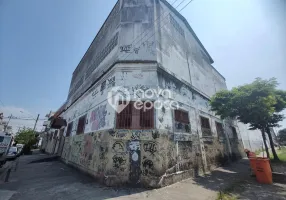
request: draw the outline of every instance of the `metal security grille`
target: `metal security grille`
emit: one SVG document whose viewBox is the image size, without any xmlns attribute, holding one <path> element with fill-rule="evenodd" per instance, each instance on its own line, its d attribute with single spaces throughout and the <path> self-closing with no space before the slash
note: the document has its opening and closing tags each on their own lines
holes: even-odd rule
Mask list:
<svg viewBox="0 0 286 200">
<path fill-rule="evenodd" d="M 175 110 L 175 121 L 178 122 L 184 123 L 188 124 L 189 123 L 189 119 L 188 112 L 181 110 Z"/>
<path fill-rule="evenodd" d="M 134 107 L 134 102 L 129 102 L 128 106 L 125 101 L 120 101 L 119 104 L 118 109 L 119 109 L 123 108 L 121 112 L 117 113 L 117 119 L 116 128 L 121 129 L 150 129 L 154 128 L 154 109 L 151 103 L 147 102 L 145 105 L 144 101 L 142 107 L 140 107 L 140 109 Z M 127 106 L 125 108 L 122 107 Z"/>
</svg>

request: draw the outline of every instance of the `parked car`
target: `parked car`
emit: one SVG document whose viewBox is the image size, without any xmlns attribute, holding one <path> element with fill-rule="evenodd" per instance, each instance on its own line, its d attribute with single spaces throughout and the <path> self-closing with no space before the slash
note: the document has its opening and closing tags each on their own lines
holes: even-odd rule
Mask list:
<svg viewBox="0 0 286 200">
<path fill-rule="evenodd" d="M 6 157 L 7 157 L 7 160 L 14 160 L 18 155 L 18 148 L 14 146 L 12 147 L 10 147 L 10 148 Z"/>
<path fill-rule="evenodd" d="M 10 134 L 0 131 L 0 169 L 6 162 L 7 157 L 6 159 L 7 154 L 12 142 L 12 136 Z"/>
<path fill-rule="evenodd" d="M 22 155 L 23 154 L 23 150 L 24 144 L 17 144 L 16 146 L 18 149 L 18 156 Z"/>
</svg>

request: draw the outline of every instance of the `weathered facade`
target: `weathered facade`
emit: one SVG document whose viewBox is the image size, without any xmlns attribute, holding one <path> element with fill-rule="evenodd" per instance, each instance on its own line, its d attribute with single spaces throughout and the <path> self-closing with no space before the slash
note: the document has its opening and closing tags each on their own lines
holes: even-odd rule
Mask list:
<svg viewBox="0 0 286 200">
<path fill-rule="evenodd" d="M 210 110 L 209 103 L 210 97 L 218 91 L 226 88 L 225 78 L 212 66 L 213 61 L 185 19 L 169 4 L 164 0 L 119 0 L 115 6 L 74 72 L 67 101 L 59 116 L 66 119 L 68 125 L 58 130 L 57 136 L 50 137 L 50 141 L 46 145 L 47 152 L 57 153 L 62 156 L 63 161 L 80 169 L 103 181 L 106 185 L 116 185 L 129 183 L 152 187 L 160 187 L 211 169 L 221 163 L 241 157 L 243 153 L 242 139 L 236 121 L 223 121 Z M 130 93 L 131 102 L 137 99 L 135 91 L 151 91 L 166 90 L 171 91 L 171 96 L 167 97 L 163 95 L 146 97 L 139 96 L 144 100 L 157 100 L 168 101 L 172 100 L 178 102 L 179 108 L 175 110 L 162 107 L 148 111 L 149 115 L 138 115 L 127 112 L 128 116 L 117 114 L 113 106 L 108 103 L 108 91 L 117 86 L 124 87 Z M 54 145 L 57 139 L 58 146 Z"/>
</svg>

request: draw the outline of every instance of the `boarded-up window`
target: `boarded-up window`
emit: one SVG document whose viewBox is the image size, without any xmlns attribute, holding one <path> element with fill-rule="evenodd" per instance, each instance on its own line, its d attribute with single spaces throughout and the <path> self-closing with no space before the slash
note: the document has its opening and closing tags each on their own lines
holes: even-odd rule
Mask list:
<svg viewBox="0 0 286 200">
<path fill-rule="evenodd" d="M 121 129 L 150 129 L 154 128 L 154 108 L 151 102 L 145 102 L 144 101 L 142 105 L 136 105 L 135 107 L 135 102 L 131 102 L 130 101 L 128 105 L 126 105 L 126 102 L 120 101 L 119 104 L 118 109 L 123 108 L 121 112 L 117 113 L 117 119 L 116 128 Z M 124 107 L 125 104 L 126 106 Z"/>
<path fill-rule="evenodd" d="M 85 115 L 81 117 L 80 116 L 78 123 L 76 134 L 79 135 L 79 134 L 83 134 L 84 132 L 86 121 L 86 115 Z"/>
<path fill-rule="evenodd" d="M 219 137 L 224 137 L 224 135 L 222 123 L 216 122 L 216 128 L 218 136 Z"/>
<path fill-rule="evenodd" d="M 232 129 L 233 137 L 233 138 L 237 139 L 238 137 L 237 133 L 236 128 L 232 126 L 231 129 Z"/>
<path fill-rule="evenodd" d="M 67 128 L 66 137 L 69 137 L 71 134 L 73 126 L 73 122 L 69 123 Z"/>
<path fill-rule="evenodd" d="M 175 121 L 178 122 L 185 123 L 189 123 L 189 117 L 188 112 L 181 110 L 175 110 Z"/>
</svg>

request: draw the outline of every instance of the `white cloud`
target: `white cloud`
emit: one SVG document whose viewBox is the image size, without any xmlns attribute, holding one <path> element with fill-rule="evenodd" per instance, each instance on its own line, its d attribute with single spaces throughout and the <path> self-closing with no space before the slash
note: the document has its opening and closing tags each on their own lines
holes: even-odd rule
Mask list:
<svg viewBox="0 0 286 200">
<path fill-rule="evenodd" d="M 0 112 L 3 112 L 4 116 L 4 121 L 8 121 L 9 119 L 7 118 L 11 115 L 14 117 L 21 118 L 19 119 L 14 119 L 12 118 L 9 123 L 10 126 L 12 126 L 12 129 L 15 134 L 17 132 L 19 128 L 27 127 L 28 128 L 33 128 L 35 124 L 35 120 L 37 116 L 37 114 L 35 114 L 23 108 L 16 107 L 12 106 L 0 106 Z M 42 116 L 38 122 L 36 128 L 37 131 L 41 131 L 43 128 L 43 126 L 42 125 L 44 120 L 41 119 L 45 118 Z M 28 120 L 23 120 L 23 118 L 26 119 L 30 119 Z"/>
</svg>

